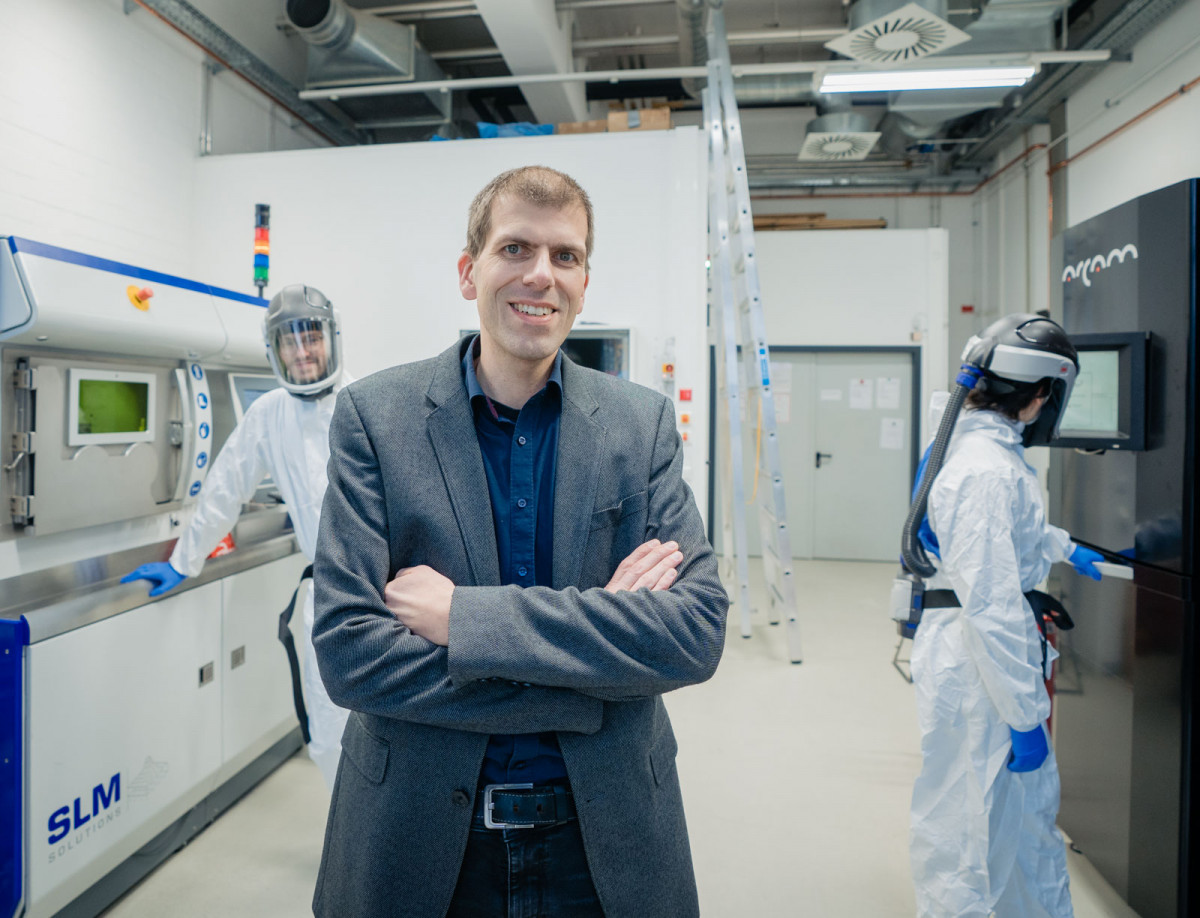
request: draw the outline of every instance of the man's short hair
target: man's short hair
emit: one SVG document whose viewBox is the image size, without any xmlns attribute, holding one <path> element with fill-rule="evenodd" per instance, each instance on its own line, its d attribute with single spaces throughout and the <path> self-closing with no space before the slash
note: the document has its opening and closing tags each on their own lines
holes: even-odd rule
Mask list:
<svg viewBox="0 0 1200 918">
<path fill-rule="evenodd" d="M 588 195 L 576 181 L 566 174 L 544 166 L 525 166 L 502 173 L 494 178 L 477 195 L 470 206 L 468 225 L 466 251 L 473 259 L 479 256 L 490 233 L 493 204 L 499 197 L 508 195 L 538 207 L 558 209 L 580 206 L 584 210 L 587 226 L 585 260 L 585 269 L 590 262 L 594 240 L 594 220 L 593 209 Z"/>
</svg>

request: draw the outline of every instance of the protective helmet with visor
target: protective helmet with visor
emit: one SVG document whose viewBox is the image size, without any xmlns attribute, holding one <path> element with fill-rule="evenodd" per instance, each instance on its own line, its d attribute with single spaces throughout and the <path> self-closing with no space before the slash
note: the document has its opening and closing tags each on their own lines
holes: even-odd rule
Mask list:
<svg viewBox="0 0 1200 918">
<path fill-rule="evenodd" d="M 304 285 L 291 285 L 284 288 L 272 298 L 263 322 L 263 336 L 270 364 L 281 385 L 294 395 L 303 398 L 316 398 L 330 391 L 341 376 L 342 360 L 338 316 L 330 301 L 316 288 Z"/>
<path fill-rule="evenodd" d="M 1025 446 L 1049 444 L 1056 436 L 1079 369 L 1077 352 L 1063 329 L 1049 318 L 1032 314 L 1014 314 L 998 320 L 968 341 L 962 355 L 962 364 L 910 508 L 902 536 L 902 559 L 907 570 L 921 577 L 931 577 L 936 571 L 918 537 L 933 482 L 941 468 L 958 415 L 969 393 L 974 389 L 1000 396 L 1026 391 L 1032 397 L 1044 388 L 1046 400 L 1037 418 L 1026 424 L 1022 438 Z"/>
</svg>

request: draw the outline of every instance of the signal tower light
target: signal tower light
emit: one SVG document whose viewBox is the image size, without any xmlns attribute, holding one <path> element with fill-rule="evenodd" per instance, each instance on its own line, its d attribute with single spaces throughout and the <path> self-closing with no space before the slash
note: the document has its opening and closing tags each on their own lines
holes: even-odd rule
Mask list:
<svg viewBox="0 0 1200 918">
<path fill-rule="evenodd" d="M 258 297 L 262 297 L 264 289 L 268 283 L 270 243 L 269 239 L 270 205 L 264 204 L 256 204 L 255 211 L 254 262 L 254 283 L 258 291 Z"/>
</svg>

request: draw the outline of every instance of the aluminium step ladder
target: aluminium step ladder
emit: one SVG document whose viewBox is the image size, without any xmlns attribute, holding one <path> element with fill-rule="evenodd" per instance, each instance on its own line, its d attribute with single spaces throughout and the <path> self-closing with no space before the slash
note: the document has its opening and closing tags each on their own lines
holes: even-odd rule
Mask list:
<svg viewBox="0 0 1200 918">
<path fill-rule="evenodd" d="M 793 664 L 802 661 L 800 633 L 796 613 L 796 594 L 769 355 L 761 299 L 744 150 L 722 10 L 711 9 L 708 27 L 708 86 L 703 92 L 704 119 L 709 141 L 709 197 L 710 331 L 715 343 L 718 387 L 718 442 L 728 444 L 728 453 L 719 450 L 723 483 L 723 534 L 727 562 L 732 553 L 733 601 L 738 608 L 742 637 L 752 637 L 746 520 L 747 480 L 742 451 L 746 426 L 754 431 L 757 461 L 751 479 L 751 499 L 757 510 L 771 625 L 786 620 L 788 655 Z"/>
</svg>

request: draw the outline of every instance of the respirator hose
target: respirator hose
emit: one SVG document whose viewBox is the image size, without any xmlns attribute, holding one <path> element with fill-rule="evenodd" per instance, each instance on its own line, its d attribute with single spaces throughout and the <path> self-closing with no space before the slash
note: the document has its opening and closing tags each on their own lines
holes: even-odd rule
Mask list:
<svg viewBox="0 0 1200 918">
<path fill-rule="evenodd" d="M 913 499 L 902 533 L 901 555 L 905 568 L 923 578 L 932 577 L 936 572 L 936 567 L 931 563 L 917 534 L 927 509 L 928 498 L 934 481 L 942 465 L 961 408 L 967 396 L 979 381 L 982 371 L 978 367 L 963 363 L 956 378 L 956 386 L 947 403 L 919 488 Z"/>
</svg>

